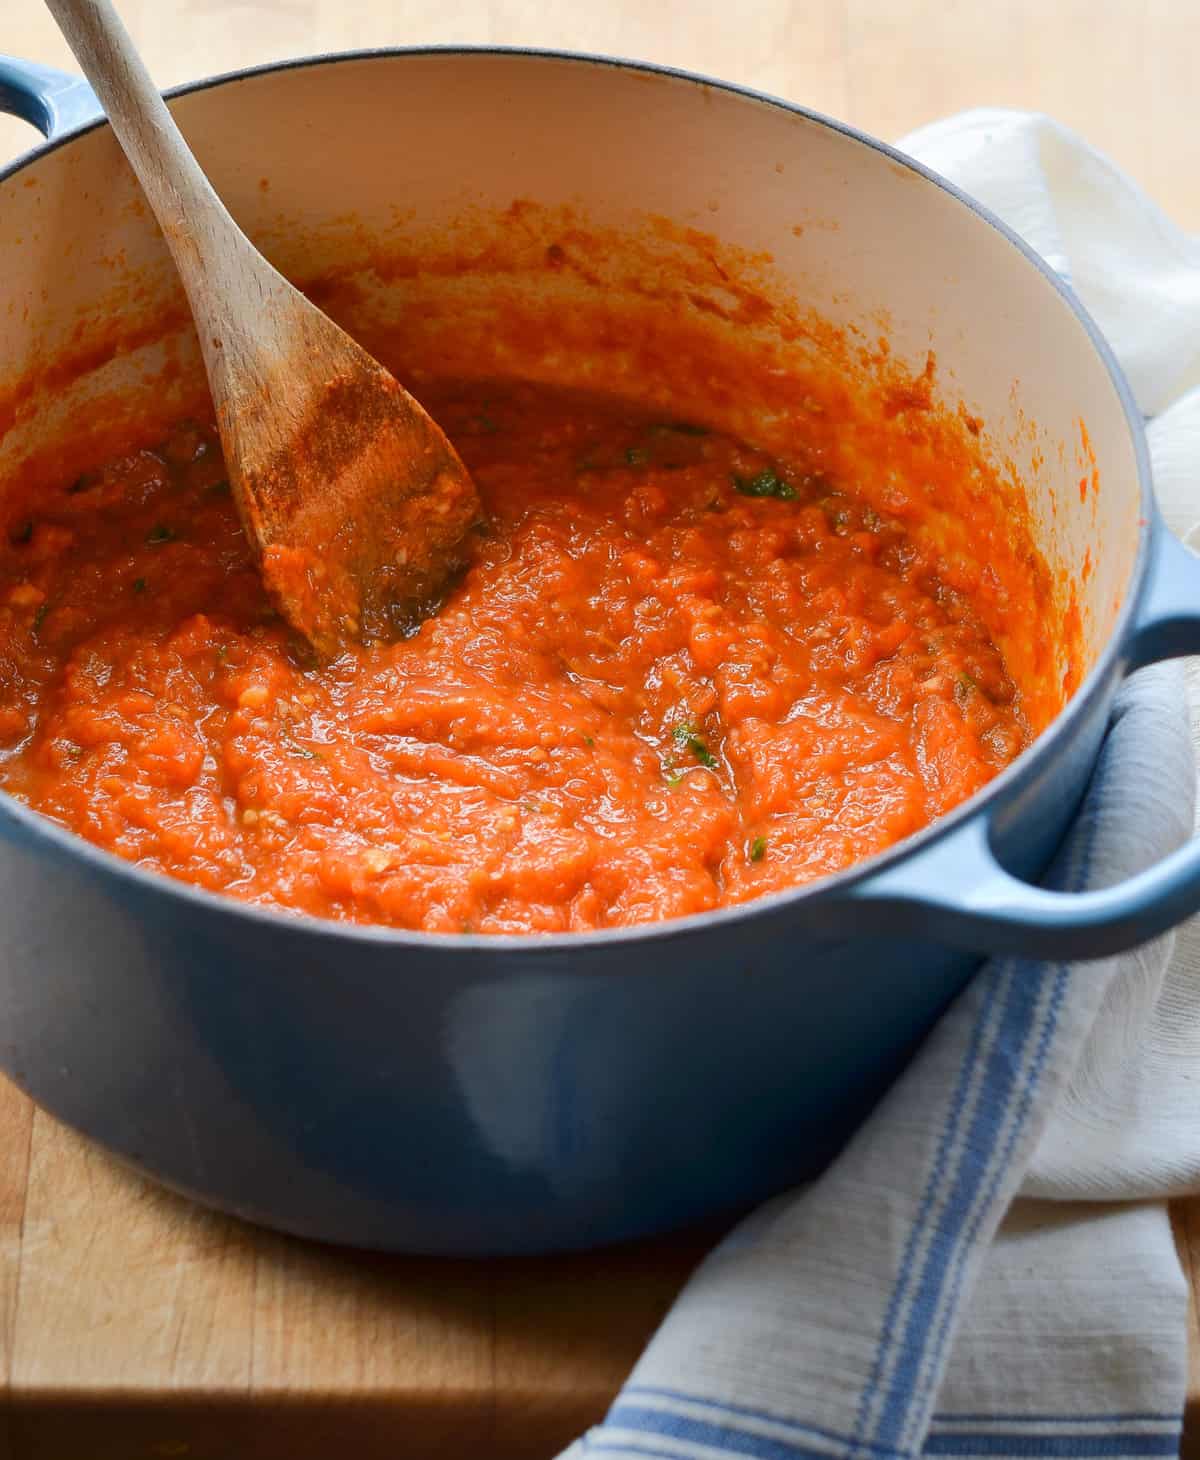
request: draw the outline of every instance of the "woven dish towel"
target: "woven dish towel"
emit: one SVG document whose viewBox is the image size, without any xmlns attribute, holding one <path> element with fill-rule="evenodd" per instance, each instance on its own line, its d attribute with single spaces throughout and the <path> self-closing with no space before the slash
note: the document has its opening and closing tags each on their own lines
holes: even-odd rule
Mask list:
<svg viewBox="0 0 1200 1460">
<path fill-rule="evenodd" d="M 677 1460 L 940 1457 L 1148 1457 L 1177 1453 L 1186 1378 L 1186 1290 L 1172 1242 L 1164 1198 L 1200 1189 L 1200 935 L 1192 925 L 1129 955 L 1079 966 L 993 959 L 938 1024 L 906 1073 L 834 1165 L 814 1185 L 776 1200 L 739 1225 L 692 1276 L 603 1422 L 574 1444 L 566 1456 Z M 1111 341 L 1148 417 L 1158 494 L 1173 528 L 1186 537 L 1200 512 L 1200 245 L 1177 230 L 1122 174 L 1073 135 L 1042 116 L 979 110 L 919 131 L 901 145 L 993 208 L 1070 281 Z M 1048 880 L 1063 889 L 1102 885 L 1147 866 L 1193 833 L 1197 700 L 1179 664 L 1145 669 L 1123 687 L 1083 810 Z"/>
</svg>

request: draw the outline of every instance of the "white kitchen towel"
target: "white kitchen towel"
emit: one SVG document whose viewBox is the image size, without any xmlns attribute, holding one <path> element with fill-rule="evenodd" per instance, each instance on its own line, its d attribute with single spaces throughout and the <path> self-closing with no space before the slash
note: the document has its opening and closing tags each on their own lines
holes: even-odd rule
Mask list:
<svg viewBox="0 0 1200 1460">
<path fill-rule="evenodd" d="M 690 1279 L 607 1416 L 566 1454 L 667 1460 L 947 1457 L 1149 1457 L 1177 1452 L 1186 1374 L 1186 1293 L 1162 1198 L 1200 1189 L 1200 933 L 1191 926 L 1129 955 L 1075 966 L 1004 958 L 990 961 L 937 1026 L 910 1067 L 848 1147 L 817 1183 L 776 1200 L 739 1225 Z M 1071 133 L 1042 116 L 979 110 L 921 130 L 900 145 L 980 199 L 1017 229 L 1072 283 L 1116 349 L 1151 425 L 1157 489 L 1172 526 L 1185 536 L 1200 515 L 1200 245 L 1175 228 L 1119 171 Z M 1143 670 L 1122 689 L 1082 811 L 1047 881 L 1071 890 L 1115 881 L 1159 859 L 1193 831 L 1197 702 L 1179 664 Z"/>
</svg>

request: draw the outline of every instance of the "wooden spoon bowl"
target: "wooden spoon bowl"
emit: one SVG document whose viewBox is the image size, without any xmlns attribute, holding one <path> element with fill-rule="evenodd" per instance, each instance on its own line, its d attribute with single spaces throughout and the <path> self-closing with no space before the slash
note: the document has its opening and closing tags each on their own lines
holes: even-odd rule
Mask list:
<svg viewBox="0 0 1200 1460">
<path fill-rule="evenodd" d="M 177 128 L 109 0 L 46 0 L 101 103 L 163 231 L 184 285 L 197 329 L 234 499 L 268 588 L 286 619 L 326 658 L 351 641 L 389 638 L 408 631 L 433 608 L 464 561 L 463 539 L 482 513 L 476 489 L 452 445 L 419 404 L 385 369 L 281 276 L 252 245 L 218 198 Z"/>
</svg>

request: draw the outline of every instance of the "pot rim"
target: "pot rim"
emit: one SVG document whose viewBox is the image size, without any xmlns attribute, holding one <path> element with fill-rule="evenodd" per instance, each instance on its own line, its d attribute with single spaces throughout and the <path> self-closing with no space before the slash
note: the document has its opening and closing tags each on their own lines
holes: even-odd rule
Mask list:
<svg viewBox="0 0 1200 1460">
<path fill-rule="evenodd" d="M 806 906 L 841 896 L 884 871 L 919 856 L 975 818 L 986 817 L 1038 775 L 1039 766 L 1054 743 L 1075 733 L 1116 666 L 1145 592 L 1151 540 L 1157 516 L 1144 421 L 1124 372 L 1095 321 L 1062 277 L 997 215 L 945 178 L 893 146 L 821 112 L 753 88 L 668 65 L 587 52 L 520 46 L 429 45 L 413 47 L 378 47 L 317 54 L 240 68 L 176 86 L 163 93 L 169 100 L 272 73 L 359 62 L 438 56 L 471 60 L 496 57 L 607 68 L 648 74 L 707 88 L 814 123 L 866 147 L 939 189 L 996 231 L 1049 284 L 1074 315 L 1102 363 L 1119 399 L 1134 450 L 1140 507 L 1137 548 L 1126 595 L 1105 646 L 1068 703 L 1026 749 L 996 777 L 952 811 L 881 852 L 816 881 L 718 909 L 643 924 L 578 932 L 502 934 L 427 932 L 347 922 L 251 904 L 133 864 L 57 824 L 0 789 L 0 814 L 18 823 L 31 836 L 84 861 L 96 871 L 126 878 L 148 893 L 182 900 L 198 910 L 223 913 L 275 931 L 384 947 L 447 951 L 478 956 L 580 953 L 628 944 L 684 938 L 718 927 L 730 929 L 764 915 L 802 914 Z M 54 151 L 107 124 L 102 115 L 69 128 L 0 169 L 1 185 Z"/>
</svg>

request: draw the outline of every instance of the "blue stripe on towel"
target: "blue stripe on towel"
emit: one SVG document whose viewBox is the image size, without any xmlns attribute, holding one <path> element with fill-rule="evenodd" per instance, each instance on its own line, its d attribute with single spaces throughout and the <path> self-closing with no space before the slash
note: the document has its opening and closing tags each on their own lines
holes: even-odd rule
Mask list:
<svg viewBox="0 0 1200 1460">
<path fill-rule="evenodd" d="M 809 1427 L 779 1417 L 684 1395 L 662 1395 L 715 1410 L 713 1421 L 618 1401 L 602 1427 L 589 1433 L 586 1447 L 589 1451 L 627 1453 L 676 1459 L 681 1453 L 673 1443 L 697 1445 L 751 1460 L 828 1460 L 829 1448 L 747 1430 L 737 1423 L 738 1418 L 754 1418 L 784 1428 L 802 1430 Z M 1180 1427 L 1177 1418 L 1162 1416 L 1099 1416 L 994 1418 L 999 1423 L 1077 1426 L 1102 1420 L 1121 1426 L 1148 1420 L 1170 1426 L 1157 1432 L 1134 1431 L 1094 1433 L 1048 1433 L 1026 1429 L 998 1432 L 941 1430 L 928 1436 L 922 1453 L 927 1456 L 962 1457 L 966 1460 L 999 1460 L 1009 1456 L 1032 1460 L 1134 1460 L 1138 1457 L 1172 1457 L 1177 1453 Z M 848 1453 L 859 1447 L 852 1439 L 823 1435 Z M 631 1443 L 615 1431 L 634 1431 L 640 1439 Z"/>
<path fill-rule="evenodd" d="M 601 1438 L 600 1440 L 593 1440 L 585 1442 L 585 1450 L 589 1452 L 604 1453 L 614 1453 L 653 1457 L 653 1460 L 681 1460 L 681 1452 L 673 1447 L 669 1449 L 659 1448 L 649 1448 L 620 1441 Z"/>
<path fill-rule="evenodd" d="M 830 1449 L 825 1445 L 815 1448 L 804 1444 L 739 1428 L 732 1424 L 716 1423 L 662 1410 L 629 1405 L 618 1402 L 606 1419 L 605 1428 L 636 1430 L 647 1436 L 658 1436 L 722 1450 L 730 1454 L 750 1457 L 754 1460 L 828 1460 Z M 842 1440 L 839 1444 L 844 1451 L 849 1442 Z"/>
<path fill-rule="evenodd" d="M 588 1452 L 601 1453 L 612 1453 L 650 1457 L 654 1460 L 690 1460 L 690 1457 L 685 1457 L 678 1449 L 650 1448 L 623 1442 L 619 1440 L 603 1440 L 599 1442 L 593 1440 L 587 1447 Z"/>
<path fill-rule="evenodd" d="M 941 1432 L 927 1436 L 923 1451 L 924 1455 L 976 1457 L 1046 1457 L 1050 1460 L 1089 1460 L 1093 1457 L 1175 1456 L 1178 1452 L 1179 1429 L 1168 1432 L 1137 1432 L 1086 1434 L 1045 1434 L 1028 1431 L 1008 1433 Z"/>
<path fill-rule="evenodd" d="M 984 1423 L 1021 1425 L 1038 1424 L 1059 1424 L 1064 1425 L 1153 1423 L 1180 1427 L 1181 1421 L 1179 1412 L 1143 1412 L 1058 1415 L 1035 1413 L 1031 1414 L 963 1413 L 933 1414 L 931 1424 L 943 1427 L 959 1424 Z"/>
<path fill-rule="evenodd" d="M 876 1442 L 896 1449 L 912 1409 L 914 1385 L 937 1319 L 942 1290 L 948 1278 L 958 1244 L 972 1216 L 977 1195 L 990 1174 L 996 1146 L 1008 1116 L 1014 1079 L 1023 1067 L 1025 1049 L 1035 1031 L 1040 989 L 1031 997 L 1029 979 L 1019 979 L 1011 964 L 1003 976 L 1008 985 L 998 1037 L 987 1059 L 982 1088 L 953 1178 L 951 1191 L 926 1251 L 922 1272 L 909 1307 L 908 1320 L 874 1435 Z"/>
<path fill-rule="evenodd" d="M 1050 1051 L 1071 976 L 1068 965 L 1056 965 L 1046 1013 L 1042 1021 L 1032 1065 L 1017 1097 L 1017 1110 L 998 1162 L 994 1163 L 991 1180 L 967 1232 L 965 1241 L 953 1260 L 949 1296 L 944 1306 L 936 1337 L 927 1354 L 927 1367 L 934 1375 L 949 1343 L 951 1327 L 957 1315 L 969 1256 L 974 1249 L 981 1227 L 993 1205 L 998 1189 L 1011 1160 L 1012 1153 L 1023 1130 Z M 1024 960 L 1016 969 L 1016 983 L 1040 979 L 1038 971 L 1043 965 Z"/>
<path fill-rule="evenodd" d="M 1103 1425 L 1112 1429 L 1124 1426 L 1149 1424 L 1167 1428 L 1177 1437 L 1181 1429 L 1180 1412 L 1145 1412 L 1134 1411 L 1072 1414 L 971 1412 L 935 1413 L 931 1420 L 932 1432 L 952 1433 L 957 1425 L 980 1424 L 1011 1427 L 1015 1434 L 1032 1426 L 1052 1425 L 1066 1428 Z M 612 1408 L 622 1407 L 628 1398 L 640 1395 L 713 1411 L 718 1415 L 745 1418 L 820 1437 L 837 1444 L 859 1447 L 860 1443 L 850 1436 L 768 1409 L 656 1385 L 628 1384 Z M 885 1456 L 895 1456 L 895 1452 L 869 1444 L 864 1447 Z"/>
<path fill-rule="evenodd" d="M 902 1460 L 894 1452 L 868 1442 L 862 1442 L 832 1430 L 771 1411 L 713 1399 L 657 1386 L 629 1385 L 622 1391 L 609 1416 L 622 1407 L 627 1397 L 638 1395 L 661 1398 L 682 1404 L 714 1410 L 717 1414 L 755 1420 L 826 1440 L 839 1447 L 859 1449 L 863 1448 L 885 1460 Z"/>
<path fill-rule="evenodd" d="M 969 1038 L 933 1165 L 927 1180 L 921 1203 L 911 1227 L 897 1277 L 883 1320 L 880 1338 L 872 1371 L 860 1397 L 854 1433 L 859 1440 L 869 1423 L 871 1406 L 878 1397 L 878 1389 L 893 1342 L 893 1333 L 913 1275 L 916 1250 L 930 1214 L 938 1198 L 945 1191 L 946 1172 L 961 1134 L 961 1118 L 979 1062 L 979 1054 L 988 1030 L 1002 980 L 997 975 L 987 991 Z"/>
</svg>

